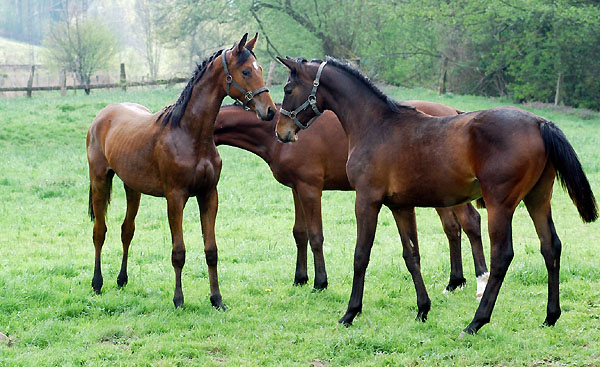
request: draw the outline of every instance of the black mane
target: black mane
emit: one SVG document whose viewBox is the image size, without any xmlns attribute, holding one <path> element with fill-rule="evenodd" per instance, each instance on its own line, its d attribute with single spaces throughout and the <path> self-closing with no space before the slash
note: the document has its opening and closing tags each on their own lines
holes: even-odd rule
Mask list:
<svg viewBox="0 0 600 367">
<path fill-rule="evenodd" d="M 176 102 L 163 108 L 157 120 L 158 121 L 163 116 L 162 124 L 164 126 L 169 124 L 174 127 L 178 127 L 191 96 L 194 85 L 199 81 L 212 61 L 221 55 L 224 50 L 219 50 L 211 56 L 203 61 L 202 64 L 198 64 L 196 69 Z"/>
<path fill-rule="evenodd" d="M 341 61 L 329 56 L 328 55 L 326 59 L 328 65 L 331 65 L 344 71 L 359 80 L 362 84 L 373 92 L 377 97 L 388 105 L 393 111 L 397 113 L 402 113 L 401 109 L 417 110 L 412 106 L 407 105 L 393 100 L 383 93 L 378 87 L 374 85 L 372 81 L 359 70 L 347 63 Z M 315 61 L 320 62 L 322 61 L 316 60 L 312 60 Z"/>
</svg>

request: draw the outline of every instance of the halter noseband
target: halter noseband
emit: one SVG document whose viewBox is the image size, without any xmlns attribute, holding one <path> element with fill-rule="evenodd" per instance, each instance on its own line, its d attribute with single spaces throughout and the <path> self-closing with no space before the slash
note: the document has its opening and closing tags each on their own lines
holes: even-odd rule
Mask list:
<svg viewBox="0 0 600 367">
<path fill-rule="evenodd" d="M 320 65 L 316 74 L 311 93 L 308 95 L 307 99 L 304 103 L 294 110 L 290 112 L 280 107 L 280 114 L 287 116 L 294 121 L 294 122 L 299 128 L 303 130 L 308 129 L 311 125 L 322 113 L 318 110 L 317 105 L 316 94 L 322 72 L 324 68 L 328 61 L 323 61 Z M 307 125 L 303 125 L 297 118 L 297 114 L 301 112 L 306 109 L 310 104 L 316 116 L 307 123 Z"/>
<path fill-rule="evenodd" d="M 222 55 L 222 62 L 225 74 L 226 82 L 226 92 L 229 96 L 242 104 L 245 110 L 249 110 L 250 109 L 247 105 L 249 101 L 253 99 L 256 96 L 264 92 L 268 92 L 270 90 L 265 86 L 259 88 L 254 91 L 247 91 L 235 81 L 231 75 L 228 70 L 226 58 L 226 51 L 223 51 L 221 55 Z M 230 90 L 230 85 L 232 85 L 241 92 L 244 96 L 244 102 L 240 101 L 232 96 L 231 97 Z"/>
</svg>

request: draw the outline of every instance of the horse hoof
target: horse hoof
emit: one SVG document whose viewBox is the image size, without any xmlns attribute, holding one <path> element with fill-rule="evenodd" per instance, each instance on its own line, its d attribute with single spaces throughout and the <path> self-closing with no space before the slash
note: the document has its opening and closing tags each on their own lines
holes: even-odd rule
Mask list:
<svg viewBox="0 0 600 367">
<path fill-rule="evenodd" d="M 353 312 L 347 311 L 346 313 L 338 322 L 342 324 L 347 327 L 351 326 L 353 322 L 353 320 L 358 313 L 359 312 Z"/>
<path fill-rule="evenodd" d="M 121 288 L 128 283 L 128 276 L 118 276 L 117 280 L 117 284 L 119 288 Z"/>
<path fill-rule="evenodd" d="M 457 289 L 461 289 L 465 286 L 466 282 L 466 278 L 455 278 L 453 279 L 451 278 L 448 284 L 443 293 L 445 294 L 449 292 L 452 292 Z"/>
<path fill-rule="evenodd" d="M 426 322 L 427 318 L 427 312 L 421 311 L 420 310 L 417 314 L 416 319 L 417 321 Z"/>
<path fill-rule="evenodd" d="M 466 328 L 460 333 L 459 338 L 462 339 L 467 335 L 473 335 L 477 332 L 475 330 L 470 327 L 472 326 L 469 326 Z"/>
<path fill-rule="evenodd" d="M 308 276 L 296 276 L 294 281 L 294 285 L 297 286 L 302 286 L 307 284 L 309 279 Z"/>
<path fill-rule="evenodd" d="M 314 287 L 315 290 L 323 290 L 327 289 L 328 285 L 328 282 L 326 281 L 322 282 L 315 282 Z"/>
<path fill-rule="evenodd" d="M 173 301 L 175 308 L 182 308 L 184 303 L 184 297 L 182 296 L 175 296 L 173 299 Z"/>
<path fill-rule="evenodd" d="M 92 285 L 93 289 L 96 294 L 101 294 L 101 290 L 103 285 L 103 280 L 101 279 L 97 280 L 99 279 L 94 278 L 92 281 Z"/>
<path fill-rule="evenodd" d="M 222 299 L 220 295 L 216 296 L 212 296 L 210 297 L 210 301 L 213 307 L 214 307 L 218 310 L 222 311 L 226 311 L 226 308 L 222 302 Z"/>
</svg>

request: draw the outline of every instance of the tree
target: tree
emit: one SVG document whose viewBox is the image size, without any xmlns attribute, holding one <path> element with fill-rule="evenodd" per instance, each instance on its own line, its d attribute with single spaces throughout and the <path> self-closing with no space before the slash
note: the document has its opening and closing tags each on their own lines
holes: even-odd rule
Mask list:
<svg viewBox="0 0 600 367">
<path fill-rule="evenodd" d="M 153 79 L 157 79 L 161 54 L 161 49 L 158 37 L 156 24 L 156 8 L 152 6 L 148 0 L 136 0 L 135 4 L 136 16 L 139 24 L 141 25 L 144 50 L 151 78 Z"/>
<path fill-rule="evenodd" d="M 71 19 L 67 17 L 64 22 L 56 23 L 49 29 L 43 43 L 46 48 L 50 62 L 75 74 L 79 83 L 85 86 L 85 93 L 90 94 L 90 79 L 93 72 L 107 67 L 117 51 L 118 42 L 108 27 L 98 20 L 92 19 L 86 19 L 76 16 Z"/>
</svg>

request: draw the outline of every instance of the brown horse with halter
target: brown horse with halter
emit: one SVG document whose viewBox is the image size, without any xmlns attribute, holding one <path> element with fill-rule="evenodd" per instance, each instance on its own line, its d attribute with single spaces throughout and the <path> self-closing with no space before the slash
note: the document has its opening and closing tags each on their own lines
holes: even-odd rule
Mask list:
<svg viewBox="0 0 600 367">
<path fill-rule="evenodd" d="M 280 144 L 274 134 L 275 124 L 278 113 L 271 122 L 260 121 L 253 112 L 245 111 L 240 105 L 223 106 L 216 119 L 214 134 L 215 144 L 238 147 L 256 154 L 268 164 L 276 180 L 282 184 L 291 188 L 294 200 L 295 218 L 293 233 L 297 248 L 297 257 L 294 283 L 300 285 L 308 283 L 307 262 L 307 245 L 309 241 L 313 253 L 315 272 L 314 286 L 317 290 L 326 288 L 328 283 L 323 250 L 323 233 L 321 211 L 321 198 L 323 190 L 352 190 L 346 174 L 346 168 L 348 140 L 339 121 L 333 112 L 325 111 L 311 129 L 300 132 L 298 142 L 293 144 Z M 456 207 L 436 209 L 449 242 L 451 267 L 450 279 L 445 291 L 451 291 L 465 284 L 461 254 L 461 225 L 471 242 L 477 280 L 477 298 L 481 298 L 489 274 L 486 265 L 481 238 L 479 213 L 470 203 Z M 460 113 L 456 109 L 437 103 L 416 100 L 403 102 L 413 106 L 423 112 L 435 116 L 452 116 Z"/>
<path fill-rule="evenodd" d="M 584 222 L 593 222 L 598 216 L 596 201 L 576 153 L 561 130 L 552 122 L 517 108 L 503 107 L 440 118 L 423 114 L 413 107 L 393 102 L 357 70 L 332 58 L 324 62 L 278 58 L 290 71 L 280 115 L 276 125 L 276 134 L 283 143 L 297 140 L 297 132 L 310 126 L 311 120 L 325 110 L 332 110 L 338 117 L 349 140 L 349 153 L 346 169 L 350 184 L 356 191 L 357 240 L 354 258 L 354 273 L 352 291 L 347 311 L 339 322 L 349 326 L 362 308 L 365 273 L 368 264 L 380 208 L 384 204 L 392 211 L 402 240 L 404 258 L 416 288 L 418 311 L 417 318 L 424 321 L 430 308 L 430 301 L 421 275 L 414 207 L 436 207 L 451 206 L 482 198 L 488 210 L 488 225 L 491 247 L 489 280 L 473 320 L 462 333 L 473 334 L 489 321 L 502 283 L 513 256 L 511 225 L 513 213 L 522 199 L 536 228 L 548 273 L 548 301 L 545 325 L 554 325 L 561 313 L 559 302 L 559 276 L 561 245 L 552 220 L 550 203 L 555 176 L 567 190 Z"/>
<path fill-rule="evenodd" d="M 87 151 L 90 181 L 90 215 L 94 221 L 93 238 L 95 249 L 95 265 L 92 285 L 95 292 L 100 294 L 103 282 L 101 270 L 101 252 L 106 233 L 105 214 L 110 198 L 111 184 L 114 174 L 118 175 L 124 183 L 127 200 L 127 211 L 122 227 L 123 259 L 117 282 L 119 288 L 128 282 L 127 263 L 128 251 L 134 232 L 134 220 L 139 207 L 141 193 L 166 198 L 173 247 L 172 262 L 175 272 L 175 288 L 173 301 L 176 307 L 182 306 L 184 301 L 181 283 L 181 275 L 186 253 L 183 237 L 182 226 L 183 209 L 189 197 L 196 196 L 200 211 L 205 254 L 209 272 L 210 290 L 210 301 L 215 308 L 224 309 L 218 283 L 217 266 L 217 250 L 214 229 L 218 203 L 217 184 L 221 169 L 221 160 L 214 143 L 213 134 L 214 123 L 223 99 L 227 94 L 236 99 L 240 99 L 262 119 L 269 120 L 274 116 L 275 108 L 262 77 L 262 71 L 252 51 L 258 36 L 247 42 L 247 34 L 230 49 L 218 51 L 199 65 L 176 103 L 153 114 L 145 107 L 134 103 L 120 103 L 107 106 L 94 119 L 87 136 Z"/>
</svg>

